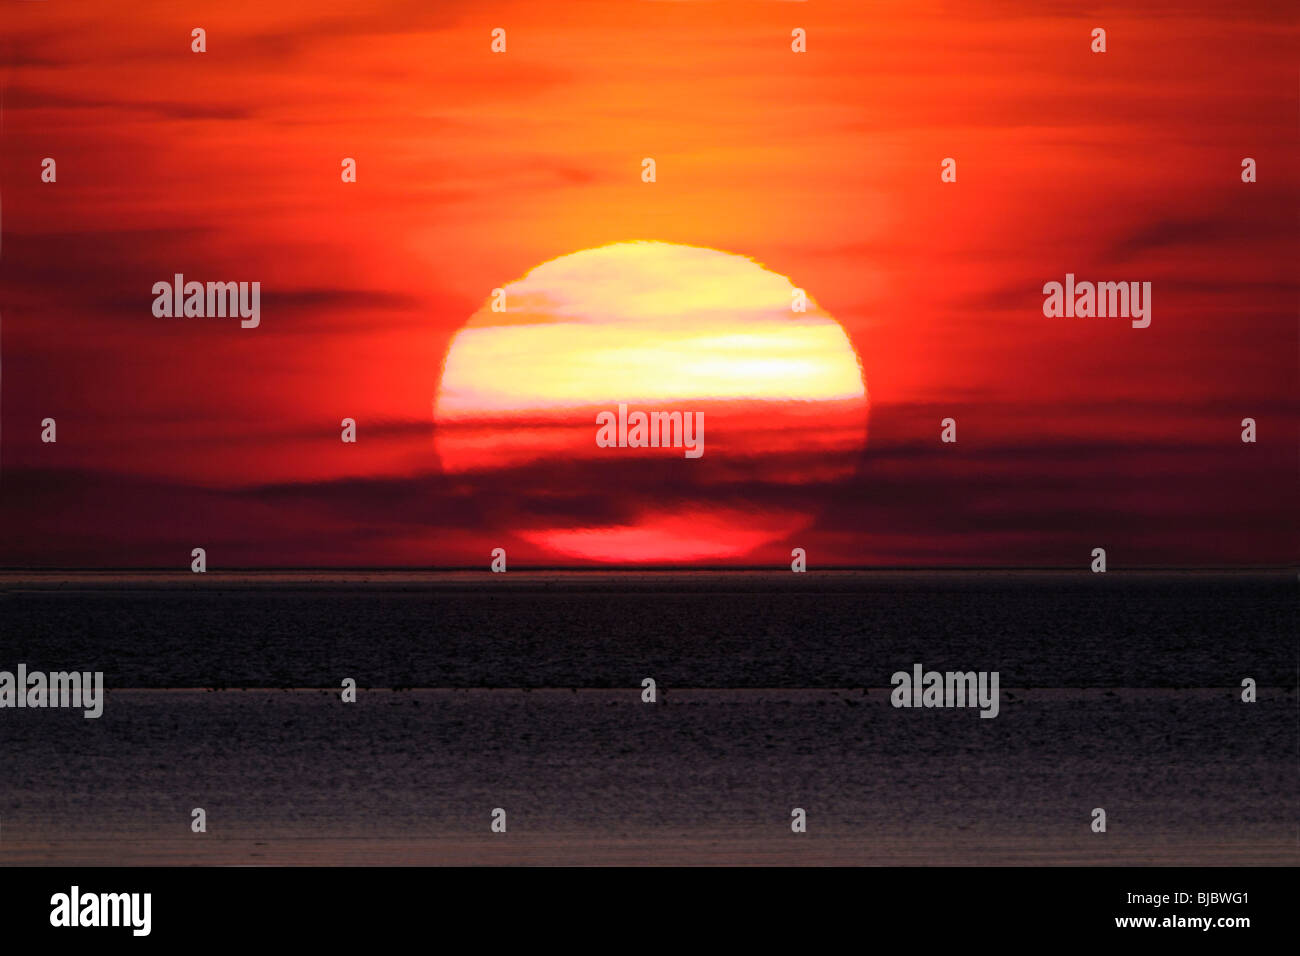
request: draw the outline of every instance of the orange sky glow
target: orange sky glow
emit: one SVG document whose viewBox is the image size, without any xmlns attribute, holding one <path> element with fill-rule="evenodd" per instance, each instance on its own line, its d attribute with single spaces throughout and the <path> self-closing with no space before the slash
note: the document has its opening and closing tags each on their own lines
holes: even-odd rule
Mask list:
<svg viewBox="0 0 1300 956">
<path fill-rule="evenodd" d="M 668 563 L 788 564 L 793 546 L 824 565 L 1079 565 L 1099 542 L 1133 565 L 1272 565 L 1296 560 L 1299 158 L 1296 12 L 1285 3 L 1104 5 L 1086 14 L 1029 3 L 401 2 L 11 3 L 0 9 L 0 522 L 0 566 L 182 566 L 197 543 L 216 566 L 485 566 L 492 547 L 507 547 L 514 565 Z M 704 412 L 705 455 L 596 447 L 594 414 L 619 404 Z M 1043 317 L 1042 286 L 1071 272 L 1083 279 L 1151 281 L 1153 323 Z M 217 318 L 154 318 L 150 288 L 173 276 L 262 283 L 261 326 Z M 941 418 L 958 420 L 958 444 L 939 443 Z M 1260 422 L 1257 445 L 1238 440 L 1244 416 Z M 1108 29 L 1108 52 L 1089 51 L 1092 27 Z M 508 53 L 490 52 L 492 28 L 508 30 Z M 40 421 L 58 419 L 58 444 L 42 443 Z M 790 52 L 791 28 L 807 30 L 808 53 Z M 57 158 L 57 183 L 40 182 L 42 158 Z M 193 27 L 207 29 L 208 52 L 189 51 Z M 1258 183 L 1240 182 L 1244 156 L 1258 161 Z M 357 420 L 357 444 L 338 440 L 343 418 Z M 942 158 L 957 159 L 957 183 L 940 182 Z M 794 287 L 807 291 L 808 313 L 790 313 Z M 340 182 L 342 158 L 356 158 L 357 182 Z M 656 182 L 641 181 L 642 158 L 656 159 Z M 506 289 L 507 311 L 491 310 L 495 288 Z"/>
</svg>

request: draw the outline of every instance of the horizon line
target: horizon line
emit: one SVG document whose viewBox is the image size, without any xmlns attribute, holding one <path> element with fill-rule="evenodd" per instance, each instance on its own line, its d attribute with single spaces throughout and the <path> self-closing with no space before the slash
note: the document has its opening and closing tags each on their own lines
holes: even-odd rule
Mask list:
<svg viewBox="0 0 1300 956">
<path fill-rule="evenodd" d="M 194 572 L 184 566 L 0 566 L 0 573 L 29 572 L 52 573 L 169 573 L 186 574 L 332 572 L 392 572 L 413 573 L 477 572 L 494 573 L 557 571 L 601 573 L 623 573 L 689 571 L 743 572 L 750 571 L 792 571 L 787 563 L 756 565 L 682 565 L 660 564 L 634 565 L 525 565 L 513 567 L 504 572 L 493 572 L 485 565 L 413 566 L 403 565 L 363 566 L 342 565 L 302 566 L 233 566 L 225 568 L 210 568 L 204 572 Z M 872 565 L 832 564 L 816 566 L 816 570 L 833 571 L 1090 571 L 1088 564 L 1078 565 Z M 1124 571 L 1287 571 L 1300 569 L 1298 562 L 1293 564 L 1229 565 L 1125 565 L 1114 569 Z"/>
</svg>

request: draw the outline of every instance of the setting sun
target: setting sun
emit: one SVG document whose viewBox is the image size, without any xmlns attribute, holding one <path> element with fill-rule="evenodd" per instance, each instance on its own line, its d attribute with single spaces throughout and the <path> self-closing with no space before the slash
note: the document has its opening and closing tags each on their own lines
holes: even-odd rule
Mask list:
<svg viewBox="0 0 1300 956">
<path fill-rule="evenodd" d="M 500 288 L 451 341 L 435 403 L 437 446 L 443 470 L 451 474 L 528 466 L 561 459 L 582 467 L 564 476 L 556 493 L 582 489 L 589 500 L 619 495 L 620 521 L 565 521 L 543 528 L 519 529 L 523 537 L 559 555 L 596 560 L 662 560 L 737 556 L 808 523 L 808 510 L 778 492 L 827 469 L 819 455 L 858 453 L 865 443 L 867 397 L 860 362 L 842 327 L 790 280 L 745 257 L 711 249 L 660 242 L 623 242 L 550 260 Z M 765 459 L 764 477 L 730 493 L 750 498 L 761 486 L 764 500 L 710 505 L 698 492 L 735 482 L 738 461 Z M 637 445 L 637 415 L 646 415 L 647 427 L 668 414 L 679 432 L 685 414 L 688 440 L 699 443 L 684 456 L 664 454 L 656 432 Z M 614 479 L 632 456 L 642 468 L 679 470 L 664 474 L 664 485 L 630 497 L 627 485 Z M 621 445 L 613 449 L 599 439 L 596 424 L 619 409 Z M 535 492 L 554 479 L 540 469 L 518 479 Z M 689 425 L 708 423 L 707 438 L 690 438 Z M 805 469 L 775 467 L 802 457 Z"/>
</svg>

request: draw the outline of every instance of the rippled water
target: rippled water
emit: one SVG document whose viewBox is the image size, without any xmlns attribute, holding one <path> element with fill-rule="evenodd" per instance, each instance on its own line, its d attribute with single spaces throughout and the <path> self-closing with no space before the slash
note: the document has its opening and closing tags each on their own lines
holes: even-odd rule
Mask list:
<svg viewBox="0 0 1300 956">
<path fill-rule="evenodd" d="M 110 689 L 102 719 L 85 721 L 76 710 L 0 710 L 0 861 L 19 862 L 1029 862 L 1300 862 L 1294 576 L 1108 575 L 938 574 L 605 576 L 388 576 L 378 580 L 149 580 L 59 582 L 4 579 L 0 669 L 103 669 Z M 889 675 L 918 661 L 930 669 L 999 669 L 1003 699 L 997 719 L 981 719 L 975 709 L 897 709 L 889 705 Z M 356 704 L 342 703 L 337 687 L 344 676 L 362 685 Z M 1241 677 L 1259 681 L 1258 703 L 1240 702 Z M 207 810 L 208 834 L 190 833 L 191 808 Z M 792 808 L 807 810 L 808 834 L 790 833 Z M 507 834 L 488 831 L 492 808 L 507 810 Z M 657 679 L 659 702 L 642 703 L 640 680 Z M 1089 831 L 1093 807 L 1107 809 L 1107 833 Z M 140 689 L 262 686 L 264 690 Z"/>
</svg>

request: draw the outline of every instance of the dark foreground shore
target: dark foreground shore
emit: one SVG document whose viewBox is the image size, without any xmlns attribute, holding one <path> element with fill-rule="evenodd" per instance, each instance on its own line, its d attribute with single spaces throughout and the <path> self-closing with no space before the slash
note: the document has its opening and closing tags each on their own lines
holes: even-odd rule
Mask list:
<svg viewBox="0 0 1300 956">
<path fill-rule="evenodd" d="M 1295 815 L 1295 691 L 1264 687 L 1257 704 L 1243 705 L 1230 690 L 1005 690 L 998 719 L 980 719 L 974 710 L 895 710 L 885 688 L 826 690 L 669 690 L 652 706 L 629 690 L 481 690 L 363 691 L 352 705 L 332 691 L 111 691 L 98 721 L 61 711 L 25 712 L 20 733 L 8 721 L 0 860 L 7 863 L 843 863 L 1039 863 L 1294 864 L 1300 862 Z M 806 810 L 807 833 L 791 832 L 793 809 Z M 1107 832 L 1091 832 L 1092 810 L 1107 811 Z M 506 833 L 490 832 L 494 809 L 506 810 Z M 191 832 L 193 809 L 205 810 L 207 833 Z"/>
<path fill-rule="evenodd" d="M 1 667 L 104 670 L 108 691 L 100 719 L 61 709 L 0 711 L 0 864 L 1080 864 L 1267 865 L 1300 863 L 1294 576 L 1152 576 L 1111 586 L 1075 576 L 957 575 L 846 575 L 820 582 L 742 576 L 492 581 L 246 582 L 6 582 Z M 912 666 L 1001 671 L 1000 709 L 992 720 L 969 708 L 893 708 L 888 676 Z M 1241 701 L 1241 678 L 1257 680 L 1257 702 Z M 658 700 L 642 702 L 642 678 L 657 680 Z M 343 678 L 359 683 L 355 704 L 341 700 Z M 794 809 L 806 811 L 807 833 L 791 832 Z M 506 833 L 491 832 L 494 809 L 505 810 Z M 1106 833 L 1092 832 L 1095 808 L 1106 810 Z M 191 830 L 194 809 L 204 809 L 206 833 Z"/>
</svg>

